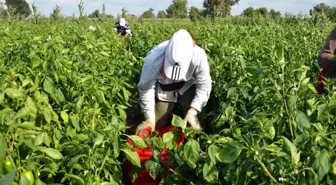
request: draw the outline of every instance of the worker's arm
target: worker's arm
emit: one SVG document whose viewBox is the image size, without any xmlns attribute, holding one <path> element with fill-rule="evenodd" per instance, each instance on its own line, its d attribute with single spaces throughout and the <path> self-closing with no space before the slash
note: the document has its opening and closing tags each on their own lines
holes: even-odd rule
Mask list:
<svg viewBox="0 0 336 185">
<path fill-rule="evenodd" d="M 147 53 L 147 55 L 145 59 L 144 60 L 144 64 L 142 68 L 140 80 L 138 84 L 138 88 L 140 96 L 140 103 L 142 111 L 144 114 L 145 119 L 154 119 L 155 117 L 155 85 L 157 81 L 157 78 L 160 74 L 160 70 L 162 66 L 162 61 L 165 48 L 168 43 L 168 41 L 164 41 Z"/>
<path fill-rule="evenodd" d="M 212 91 L 212 79 L 211 79 L 209 66 L 206 54 L 204 50 L 199 48 L 200 54 L 199 53 L 200 61 L 199 65 L 196 69 L 195 80 L 196 91 L 195 96 L 191 104 L 191 108 L 195 109 L 199 112 L 201 112 L 202 108 L 206 105 L 208 100 L 209 100 L 211 89 Z"/>
<path fill-rule="evenodd" d="M 127 38 L 129 34 L 127 31 L 126 33 L 122 38 L 124 41 L 126 37 Z"/>
<path fill-rule="evenodd" d="M 331 60 L 332 57 L 334 57 L 336 48 L 336 26 L 329 35 L 321 50 L 319 54 L 318 59 L 319 66 L 325 70 L 326 70 L 327 73 L 336 73 L 336 61 Z"/>
</svg>

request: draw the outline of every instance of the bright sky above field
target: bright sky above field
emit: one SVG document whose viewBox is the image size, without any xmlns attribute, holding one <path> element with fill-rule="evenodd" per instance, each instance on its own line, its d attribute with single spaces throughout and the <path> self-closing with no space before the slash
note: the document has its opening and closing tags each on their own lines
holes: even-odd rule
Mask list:
<svg viewBox="0 0 336 185">
<path fill-rule="evenodd" d="M 106 12 L 115 16 L 121 12 L 122 7 L 125 7 L 130 13 L 138 16 L 142 14 L 146 9 L 153 8 L 156 12 L 159 10 L 164 10 L 171 4 L 172 0 L 84 0 L 85 8 L 85 13 L 90 14 L 96 9 L 101 10 L 103 2 L 106 2 Z M 282 13 L 288 12 L 294 14 L 302 13 L 304 14 L 308 14 L 310 9 L 314 6 L 319 3 L 325 3 L 331 6 L 336 6 L 336 0 L 240 0 L 238 5 L 233 6 L 232 11 L 232 15 L 237 15 L 241 13 L 244 9 L 251 6 L 256 8 L 261 7 L 267 7 L 268 9 L 272 8 L 281 12 Z M 29 3 L 35 2 L 38 7 L 40 12 L 45 15 L 49 16 L 53 9 L 57 4 L 62 7 L 61 14 L 68 16 L 72 16 L 74 12 L 77 17 L 78 13 L 77 4 L 81 1 L 79 0 L 28 0 Z M 195 6 L 202 9 L 203 0 L 188 0 L 189 6 Z M 0 2 L 4 2 L 6 0 L 0 0 Z"/>
</svg>

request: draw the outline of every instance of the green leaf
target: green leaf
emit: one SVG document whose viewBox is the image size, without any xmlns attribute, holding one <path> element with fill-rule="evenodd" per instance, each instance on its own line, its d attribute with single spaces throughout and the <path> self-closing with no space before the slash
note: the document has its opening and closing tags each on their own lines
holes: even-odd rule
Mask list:
<svg viewBox="0 0 336 185">
<path fill-rule="evenodd" d="M 26 106 L 21 109 L 20 109 L 16 116 L 16 118 L 23 118 L 29 116 L 34 117 L 32 118 L 36 118 L 37 110 L 36 106 L 32 98 L 28 97 L 26 100 L 25 105 Z"/>
<path fill-rule="evenodd" d="M 141 167 L 140 160 L 138 153 L 132 150 L 128 149 L 124 148 L 126 149 L 121 149 L 121 151 L 123 151 L 126 155 L 127 160 L 133 164 L 134 166 Z"/>
<path fill-rule="evenodd" d="M 15 117 L 18 119 L 20 118 L 24 118 L 29 116 L 30 115 L 30 111 L 29 108 L 25 107 L 23 107 L 23 108 L 19 110 Z"/>
<path fill-rule="evenodd" d="M 37 179 L 35 183 L 35 185 L 47 185 L 39 179 Z"/>
<path fill-rule="evenodd" d="M 118 108 L 119 116 L 120 114 L 120 119 L 124 120 L 127 118 L 126 111 L 125 113 L 124 109 L 120 108 Z"/>
<path fill-rule="evenodd" d="M 300 174 L 299 179 L 299 183 L 297 184 L 302 185 L 319 185 L 319 179 L 318 175 L 314 172 L 314 170 L 310 168 L 306 168 L 306 170 L 308 173 L 305 172 L 304 174 Z"/>
<path fill-rule="evenodd" d="M 48 78 L 48 77 L 44 80 L 43 87 L 44 91 L 48 93 L 49 95 L 54 96 L 55 92 L 55 87 L 54 83 L 51 78 Z"/>
<path fill-rule="evenodd" d="M 44 153 L 53 159 L 54 159 L 58 160 L 63 158 L 63 155 L 58 151 L 54 149 L 50 148 L 39 147 L 35 149 Z"/>
<path fill-rule="evenodd" d="M 163 142 L 166 146 L 168 149 L 172 149 L 173 147 L 173 141 L 174 137 L 173 132 L 170 131 L 170 132 L 165 133 L 163 136 Z"/>
<path fill-rule="evenodd" d="M 225 111 L 225 115 L 227 119 L 229 119 L 233 117 L 236 113 L 235 112 L 235 108 L 231 106 L 229 106 L 225 109 L 224 113 Z"/>
<path fill-rule="evenodd" d="M 55 91 L 56 91 L 55 94 L 56 102 L 57 100 L 60 104 L 61 103 L 65 101 L 65 99 L 64 95 L 61 90 L 57 88 Z"/>
<path fill-rule="evenodd" d="M 152 149 L 153 155 L 154 156 L 152 156 L 155 161 L 160 161 L 161 159 L 161 151 L 156 147 Z"/>
<path fill-rule="evenodd" d="M 77 115 L 70 115 L 70 119 L 72 124 L 77 131 L 81 130 L 80 129 L 79 120 Z"/>
<path fill-rule="evenodd" d="M 106 57 L 109 57 L 109 54 L 103 51 L 101 51 L 100 54 Z"/>
<path fill-rule="evenodd" d="M 184 121 L 185 120 L 180 119 L 182 118 L 178 116 L 174 114 L 173 113 L 172 124 L 173 126 L 182 128 L 182 129 L 184 133 L 185 127 L 186 129 L 186 125 Z"/>
<path fill-rule="evenodd" d="M 81 96 L 77 102 L 76 105 L 76 112 L 79 113 L 82 111 L 82 105 L 84 101 L 84 98 L 86 97 L 82 96 Z"/>
<path fill-rule="evenodd" d="M 65 124 L 67 124 L 69 120 L 69 116 L 68 115 L 65 111 L 61 111 L 61 117 L 63 120 Z"/>
<path fill-rule="evenodd" d="M 51 121 L 51 113 L 49 109 L 45 107 L 43 113 L 45 119 L 47 123 L 50 123 Z"/>
<path fill-rule="evenodd" d="M 47 77 L 44 82 L 43 85 L 43 87 L 44 91 L 48 93 L 52 99 L 56 101 L 58 103 L 64 102 L 65 100 L 64 96 L 61 90 L 55 87 L 54 81 L 49 77 Z"/>
<path fill-rule="evenodd" d="M 335 176 L 336 174 L 336 160 L 335 160 L 332 165 L 332 171 Z"/>
<path fill-rule="evenodd" d="M 314 155 L 310 160 L 309 162 L 309 166 L 311 166 L 317 174 L 319 178 L 320 182 L 324 177 L 327 174 L 331 168 L 331 158 L 328 152 L 324 149 L 323 151 L 317 151 Z"/>
<path fill-rule="evenodd" d="M 329 109 L 328 108 L 326 104 L 321 104 L 320 106 L 319 104 L 317 108 L 318 112 L 318 119 L 322 119 L 320 118 L 322 117 L 327 113 L 325 112 Z"/>
<path fill-rule="evenodd" d="M 198 161 L 200 153 L 200 146 L 198 142 L 196 140 L 190 139 L 184 146 L 183 150 L 184 152 L 186 162 L 188 163 L 190 167 L 195 168 L 196 168 L 196 162 Z"/>
<path fill-rule="evenodd" d="M 40 146 L 43 142 L 44 137 L 44 133 L 40 133 L 42 134 L 37 135 L 35 139 L 34 146 L 37 147 L 35 146 Z"/>
<path fill-rule="evenodd" d="M 84 185 L 85 184 L 84 180 L 80 177 L 76 175 L 70 174 L 65 174 L 64 178 L 62 180 L 62 184 L 64 180 L 67 179 L 73 179 L 80 183 L 80 184 Z"/>
<path fill-rule="evenodd" d="M 307 142 L 309 141 L 310 137 L 308 134 L 302 134 L 296 137 L 294 142 L 295 146 L 298 146 L 296 147 L 300 148 L 300 146 L 302 146 Z"/>
<path fill-rule="evenodd" d="M 26 99 L 25 106 L 26 107 L 29 109 L 30 115 L 31 116 L 35 118 L 37 113 L 37 109 L 36 105 L 34 101 L 31 97 L 29 97 Z"/>
<path fill-rule="evenodd" d="M 219 152 L 216 156 L 218 160 L 219 161 L 223 163 L 229 163 L 227 164 L 234 162 L 239 156 L 242 150 L 241 146 L 239 144 L 232 142 L 225 145 L 221 148 Z"/>
<path fill-rule="evenodd" d="M 212 145 L 209 146 L 208 151 L 209 156 L 212 163 L 212 164 L 216 164 L 216 154 L 217 156 L 220 150 L 218 146 L 212 144 Z"/>
<path fill-rule="evenodd" d="M 24 122 L 18 126 L 21 128 L 23 128 L 29 130 L 33 130 L 37 127 L 35 127 L 35 122 Z"/>
<path fill-rule="evenodd" d="M 4 98 L 5 93 L 3 92 L 1 93 L 0 94 L 0 105 L 3 104 L 5 97 Z"/>
<path fill-rule="evenodd" d="M 84 141 L 88 139 L 88 136 L 84 134 L 78 134 L 74 136 L 73 139 L 76 140 L 83 142 Z"/>
<path fill-rule="evenodd" d="M 0 140 L 0 161 L 3 161 L 5 158 L 6 157 L 7 145 L 6 140 L 5 142 L 4 138 L 1 137 Z M 1 164 L 0 166 L 1 168 Z"/>
<path fill-rule="evenodd" d="M 215 165 L 212 162 L 208 161 L 204 164 L 203 169 L 203 176 L 206 181 L 209 182 L 217 181 L 218 179 L 218 174 L 219 174 L 218 170 Z"/>
<path fill-rule="evenodd" d="M 98 99 L 103 103 L 105 103 L 106 102 L 104 92 L 100 90 L 98 90 L 96 91 Z"/>
<path fill-rule="evenodd" d="M 112 141 L 113 147 L 113 154 L 115 158 L 117 158 L 120 152 L 120 147 L 119 138 L 118 134 L 114 134 Z"/>
<path fill-rule="evenodd" d="M 131 136 L 129 136 L 129 137 L 133 144 L 135 148 L 146 148 L 147 146 L 143 139 L 142 140 L 139 136 L 133 135 Z"/>
<path fill-rule="evenodd" d="M 297 111 L 297 113 L 295 119 L 295 120 L 297 124 L 299 129 L 300 127 L 301 131 L 305 130 L 309 130 L 311 125 L 311 124 L 309 120 L 309 119 L 305 113 L 301 111 Z"/>
<path fill-rule="evenodd" d="M 146 168 L 149 172 L 150 176 L 154 179 L 155 179 L 160 175 L 161 171 L 161 167 L 160 163 L 154 161 L 148 160 L 147 162 L 146 160 L 145 166 Z"/>
<path fill-rule="evenodd" d="M 0 184 L 3 185 L 12 185 L 14 181 L 16 171 L 15 169 L 13 170 L 9 173 L 0 178 Z"/>
<path fill-rule="evenodd" d="M 276 145 L 273 143 L 273 144 L 262 147 L 262 149 L 273 153 L 275 154 L 281 151 L 281 148 Z"/>
<path fill-rule="evenodd" d="M 285 137 L 282 137 L 283 143 L 283 150 L 288 154 L 292 155 L 297 153 L 297 149 L 295 145 Z"/>
<path fill-rule="evenodd" d="M 7 88 L 4 92 L 7 96 L 11 98 L 11 99 L 24 100 L 26 96 L 26 92 L 22 89 Z"/>
<path fill-rule="evenodd" d="M 288 100 L 288 105 L 291 110 L 292 108 L 292 110 L 296 108 L 296 103 L 298 99 L 298 96 L 294 95 L 290 95 L 289 94 L 288 98 L 287 102 Z"/>
<path fill-rule="evenodd" d="M 127 102 L 129 101 L 130 92 L 126 90 L 127 89 L 123 87 L 122 89 L 123 93 L 124 101 Z"/>
<path fill-rule="evenodd" d="M 215 140 L 216 143 L 225 144 L 229 143 L 233 141 L 233 139 L 229 137 L 220 137 L 220 138 Z"/>
<path fill-rule="evenodd" d="M 30 185 L 30 182 L 28 178 L 23 175 L 21 175 L 20 178 L 19 185 Z"/>
<path fill-rule="evenodd" d="M 104 139 L 104 136 L 100 134 L 97 134 L 97 135 L 93 141 L 94 142 L 94 146 L 97 146 L 103 143 Z"/>
<path fill-rule="evenodd" d="M 43 141 L 46 145 L 46 146 L 50 147 L 51 141 L 52 140 L 50 136 L 46 133 L 44 133 L 43 136 Z"/>
<path fill-rule="evenodd" d="M 276 134 L 276 133 L 275 129 L 273 125 L 269 125 L 265 126 L 263 131 L 265 132 L 265 137 L 269 138 L 269 139 L 273 140 Z"/>
<path fill-rule="evenodd" d="M 292 160 L 292 165 L 296 168 L 297 165 L 300 160 L 300 153 L 298 153 L 296 146 L 286 138 L 284 137 L 282 137 L 283 141 L 283 151 L 290 155 Z"/>
<path fill-rule="evenodd" d="M 233 99 L 237 97 L 237 88 L 236 87 L 233 87 L 229 88 L 229 89 L 227 93 L 227 98 L 229 99 Z"/>
<path fill-rule="evenodd" d="M 276 50 L 276 54 L 278 61 L 279 64 L 281 64 L 285 62 L 284 52 L 284 48 L 279 46 L 277 46 Z"/>
</svg>

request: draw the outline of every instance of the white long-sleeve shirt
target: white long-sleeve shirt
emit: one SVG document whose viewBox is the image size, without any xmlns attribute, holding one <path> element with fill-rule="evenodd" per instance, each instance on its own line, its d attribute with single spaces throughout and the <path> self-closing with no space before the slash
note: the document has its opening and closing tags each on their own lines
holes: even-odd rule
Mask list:
<svg viewBox="0 0 336 185">
<path fill-rule="evenodd" d="M 161 83 L 163 85 L 171 84 L 175 82 L 169 79 L 164 80 L 162 75 L 161 70 L 163 63 L 164 52 L 169 41 L 164 41 L 149 52 L 144 60 L 144 64 L 142 69 L 141 76 L 140 80 L 138 84 L 138 88 L 140 96 L 140 105 L 146 119 L 155 119 L 155 95 L 159 100 L 164 100 L 170 102 L 177 102 L 177 97 L 172 95 L 175 92 L 170 92 L 162 91 L 160 87 L 157 83 Z M 199 111 L 205 106 L 209 98 L 212 87 L 212 82 L 210 74 L 209 66 L 206 54 L 204 50 L 196 45 L 194 49 L 194 55 L 188 70 L 187 74 L 180 80 L 186 82 L 182 88 L 177 92 L 181 95 L 187 90 L 195 83 L 196 89 L 195 96 L 190 106 Z"/>
</svg>

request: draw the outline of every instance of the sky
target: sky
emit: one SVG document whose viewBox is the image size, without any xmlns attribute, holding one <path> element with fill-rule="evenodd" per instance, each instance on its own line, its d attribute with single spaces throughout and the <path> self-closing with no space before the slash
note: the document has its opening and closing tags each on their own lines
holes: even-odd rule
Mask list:
<svg viewBox="0 0 336 185">
<path fill-rule="evenodd" d="M 172 0 L 84 0 L 84 7 L 85 5 L 84 13 L 90 14 L 96 9 L 102 10 L 102 5 L 105 1 L 106 7 L 106 13 L 116 16 L 121 13 L 121 10 L 124 6 L 128 11 L 130 13 L 139 16 L 146 10 L 153 8 L 156 12 L 160 10 L 166 10 L 169 5 L 171 4 Z M 237 15 L 241 14 L 243 10 L 251 6 L 255 8 L 264 7 L 271 9 L 271 8 L 281 12 L 283 14 L 287 12 L 294 14 L 300 14 L 298 13 L 308 14 L 310 9 L 317 4 L 321 3 L 325 3 L 331 6 L 336 6 L 336 0 L 240 0 L 239 4 L 233 6 L 231 13 L 233 15 Z M 66 16 L 72 16 L 74 13 L 76 17 L 79 15 L 77 6 L 80 0 L 25 0 L 30 4 L 35 3 L 42 14 L 49 16 L 56 4 L 62 8 L 61 13 Z M 203 0 L 188 0 L 188 6 L 195 6 L 202 9 Z M 0 0 L 0 2 L 4 2 L 6 0 Z"/>
</svg>

